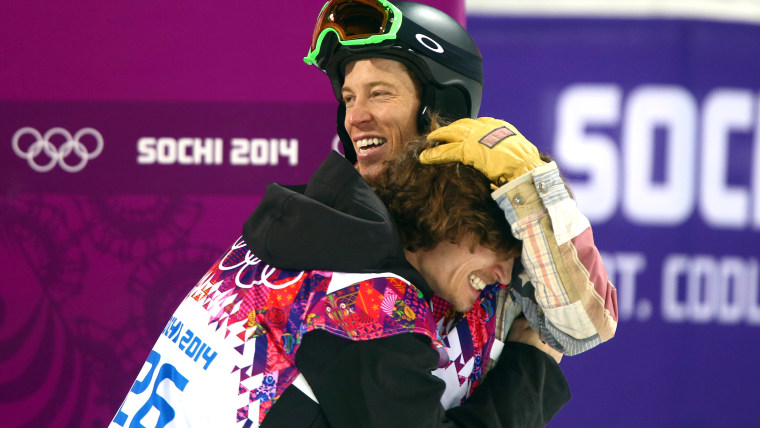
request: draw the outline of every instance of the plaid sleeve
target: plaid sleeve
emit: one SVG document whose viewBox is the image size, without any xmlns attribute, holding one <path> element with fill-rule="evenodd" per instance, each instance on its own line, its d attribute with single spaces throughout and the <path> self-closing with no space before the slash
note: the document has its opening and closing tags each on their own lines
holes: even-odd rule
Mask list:
<svg viewBox="0 0 760 428">
<path fill-rule="evenodd" d="M 589 221 L 578 209 L 566 188 L 555 163 L 551 162 L 535 169 L 496 190 L 492 195 L 504 212 L 514 236 L 523 242 L 521 261 L 516 267 L 509 298 L 504 295 L 501 309 L 507 310 L 512 305 L 519 305 L 532 327 L 539 333 L 542 340 L 565 355 L 574 355 L 585 351 L 614 336 L 618 320 L 616 290 L 609 280 L 599 252 L 595 246 Z M 508 322 L 510 317 L 506 316 L 504 321 Z M 509 330 L 505 324 L 501 329 Z"/>
</svg>

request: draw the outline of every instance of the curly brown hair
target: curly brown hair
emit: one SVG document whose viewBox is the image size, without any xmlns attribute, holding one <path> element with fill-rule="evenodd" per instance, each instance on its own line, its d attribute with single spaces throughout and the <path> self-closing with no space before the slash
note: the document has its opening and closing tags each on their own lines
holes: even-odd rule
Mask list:
<svg viewBox="0 0 760 428">
<path fill-rule="evenodd" d="M 419 162 L 419 155 L 424 149 L 438 145 L 421 137 L 406 144 L 397 158 L 388 162 L 383 173 L 371 180 L 370 184 L 388 208 L 399 230 L 403 244 L 410 251 L 431 249 L 441 242 L 447 241 L 456 244 L 468 239 L 472 248 L 478 244 L 511 257 L 519 255 L 522 243 L 512 236 L 504 214 L 492 198 L 489 180 L 473 167 L 458 163 L 424 165 Z"/>
</svg>

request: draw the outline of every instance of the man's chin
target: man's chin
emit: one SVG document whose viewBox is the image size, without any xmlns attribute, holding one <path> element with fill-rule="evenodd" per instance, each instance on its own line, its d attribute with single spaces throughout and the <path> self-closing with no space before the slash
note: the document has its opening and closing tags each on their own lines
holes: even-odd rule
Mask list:
<svg viewBox="0 0 760 428">
<path fill-rule="evenodd" d="M 379 177 L 383 170 L 383 166 L 382 163 L 374 162 L 358 162 L 357 169 L 362 177 L 366 179 L 375 179 Z"/>
<path fill-rule="evenodd" d="M 452 303 L 452 305 L 457 312 L 462 313 L 466 313 L 470 311 L 475 303 L 475 299 L 474 299 L 468 303 L 466 302 L 456 302 Z"/>
</svg>

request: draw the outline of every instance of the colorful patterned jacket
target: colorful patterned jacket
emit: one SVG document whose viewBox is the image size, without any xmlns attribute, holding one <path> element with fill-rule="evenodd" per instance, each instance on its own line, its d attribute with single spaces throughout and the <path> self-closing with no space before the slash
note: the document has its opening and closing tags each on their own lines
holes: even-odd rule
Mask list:
<svg viewBox="0 0 760 428">
<path fill-rule="evenodd" d="M 189 293 L 165 328 L 111 426 L 153 426 L 148 422 L 154 421 L 156 426 L 259 426 L 272 406 L 287 388 L 298 378 L 297 387 L 310 394 L 308 385 L 300 376 L 294 361 L 304 335 L 315 330 L 322 330 L 351 341 L 364 341 L 405 333 L 416 333 L 426 336 L 442 356 L 441 365 L 448 363 L 428 306 L 420 291 L 403 279 L 393 274 L 351 274 L 322 271 L 287 271 L 268 266 L 252 254 L 240 238 Z"/>
</svg>

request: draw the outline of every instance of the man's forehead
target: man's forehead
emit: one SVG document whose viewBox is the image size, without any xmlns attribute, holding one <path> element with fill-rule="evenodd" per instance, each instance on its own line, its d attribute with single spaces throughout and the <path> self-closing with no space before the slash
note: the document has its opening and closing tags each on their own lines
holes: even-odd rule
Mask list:
<svg viewBox="0 0 760 428">
<path fill-rule="evenodd" d="M 368 81 L 362 81 L 361 85 L 374 84 L 398 84 L 402 75 L 414 81 L 407 67 L 401 62 L 392 59 L 372 57 L 354 60 L 347 64 L 345 71 L 345 76 L 343 86 L 345 88 L 349 80 L 362 80 L 363 77 L 369 76 Z"/>
<path fill-rule="evenodd" d="M 394 70 L 402 69 L 406 70 L 407 68 L 405 64 L 395 59 L 383 57 L 364 57 L 347 62 L 345 68 L 346 74 L 350 73 L 357 65 L 370 66 L 381 69 L 396 69 Z"/>
</svg>

